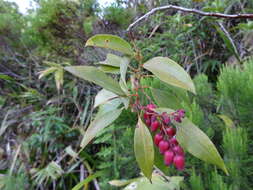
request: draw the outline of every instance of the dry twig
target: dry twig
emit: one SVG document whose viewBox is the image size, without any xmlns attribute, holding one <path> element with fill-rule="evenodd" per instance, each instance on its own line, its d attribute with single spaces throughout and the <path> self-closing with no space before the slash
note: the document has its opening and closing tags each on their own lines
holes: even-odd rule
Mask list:
<svg viewBox="0 0 253 190">
<path fill-rule="evenodd" d="M 127 32 L 131 32 L 131 30 L 135 27 L 142 21 L 146 19 L 152 15 L 159 11 L 165 11 L 171 9 L 172 9 L 184 12 L 192 13 L 197 14 L 202 16 L 206 16 L 222 18 L 231 19 L 253 19 L 253 14 L 228 14 L 209 12 L 205 12 L 200 10 L 187 8 L 182 7 L 178 6 L 171 5 L 167 5 L 165 6 L 157 7 L 153 9 L 152 9 L 144 15 L 139 18 L 131 24 L 129 26 L 127 30 Z"/>
</svg>

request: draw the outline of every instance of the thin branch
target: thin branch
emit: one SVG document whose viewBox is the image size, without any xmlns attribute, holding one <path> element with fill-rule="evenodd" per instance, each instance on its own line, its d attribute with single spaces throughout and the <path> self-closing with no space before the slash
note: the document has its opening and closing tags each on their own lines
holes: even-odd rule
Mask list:
<svg viewBox="0 0 253 190">
<path fill-rule="evenodd" d="M 170 5 L 165 5 L 167 6 L 163 6 L 152 9 L 144 15 L 139 18 L 131 24 L 129 26 L 127 30 L 127 32 L 129 32 L 137 25 L 142 21 L 146 19 L 152 15 L 159 11 L 164 11 L 170 9 L 172 9 L 184 12 L 192 13 L 204 16 L 216 17 L 220 18 L 233 19 L 253 19 L 253 14 L 227 14 L 211 12 L 205 12 L 200 10 L 187 8 L 182 7 L 178 6 Z"/>
<path fill-rule="evenodd" d="M 222 23 L 220 22 L 218 22 L 218 24 L 221 30 L 222 30 L 229 40 L 233 47 L 235 54 L 238 55 L 238 61 L 240 61 L 239 57 L 240 57 L 239 53 L 233 39 L 232 38 L 230 34 L 226 29 Z"/>
</svg>

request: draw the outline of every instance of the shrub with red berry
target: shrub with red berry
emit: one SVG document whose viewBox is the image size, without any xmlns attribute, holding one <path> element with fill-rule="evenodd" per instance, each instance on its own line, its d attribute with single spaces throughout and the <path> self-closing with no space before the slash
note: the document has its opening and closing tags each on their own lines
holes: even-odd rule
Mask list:
<svg viewBox="0 0 253 190">
<path fill-rule="evenodd" d="M 179 170 L 183 170 L 185 166 L 185 154 L 183 148 L 179 145 L 177 140 L 176 139 L 176 129 L 173 125 L 172 121 L 179 122 L 181 122 L 185 115 L 185 111 L 183 110 L 182 109 L 170 114 L 165 113 L 159 114 L 155 111 L 156 105 L 152 104 L 148 104 L 148 105 L 142 108 L 144 112 L 143 117 L 147 126 L 150 128 L 151 132 L 155 133 L 154 138 L 154 144 L 158 147 L 160 152 L 164 157 L 164 164 L 168 166 L 172 165 L 172 164 Z"/>
<path fill-rule="evenodd" d="M 158 156 L 154 150 L 154 144 L 163 156 L 164 164 L 168 166 L 174 165 L 175 169 L 182 170 L 185 168 L 185 154 L 183 149 L 180 144 L 190 153 L 200 159 L 213 164 L 217 166 L 227 173 L 227 170 L 222 159 L 214 145 L 205 133 L 203 132 L 188 119 L 184 117 L 186 112 L 182 109 L 175 111 L 165 107 L 159 108 L 153 103 L 144 106 L 140 103 L 146 100 L 150 102 L 157 102 L 160 107 L 162 102 L 169 101 L 166 90 L 161 89 L 157 89 L 142 85 L 142 79 L 149 77 L 154 77 L 165 83 L 182 89 L 187 93 L 195 94 L 196 93 L 193 81 L 187 72 L 177 63 L 167 57 L 155 57 L 145 62 L 140 50 L 135 46 L 134 47 L 123 39 L 117 36 L 100 34 L 90 38 L 85 45 L 108 48 L 122 53 L 123 57 L 112 54 L 108 54 L 106 60 L 99 63 L 102 67 L 88 66 L 70 66 L 64 67 L 65 70 L 81 78 L 99 85 L 104 88 L 96 95 L 94 108 L 99 107 L 98 113 L 85 132 L 80 147 L 85 148 L 100 131 L 111 124 L 122 114 L 122 110 L 128 109 L 134 112 L 138 115 L 138 121 L 135 129 L 134 140 L 134 149 L 136 160 L 142 172 L 147 178 L 151 179 L 154 166 L 158 165 L 154 157 Z M 114 68 L 112 73 L 120 73 L 119 78 L 107 75 L 108 69 L 103 70 L 102 66 L 109 66 Z M 63 68 L 59 67 L 56 73 L 62 76 Z M 152 97 L 146 92 L 151 92 Z"/>
</svg>

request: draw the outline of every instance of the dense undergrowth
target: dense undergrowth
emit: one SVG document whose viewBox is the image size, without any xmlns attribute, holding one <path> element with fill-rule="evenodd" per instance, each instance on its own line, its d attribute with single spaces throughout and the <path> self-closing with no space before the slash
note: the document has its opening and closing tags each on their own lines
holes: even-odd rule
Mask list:
<svg viewBox="0 0 253 190">
<path fill-rule="evenodd" d="M 153 1 L 149 3 L 142 1 L 135 3 L 128 1 L 124 4 L 120 1 L 104 9 L 99 6 L 96 0 L 79 1 L 51 0 L 39 0 L 37 10 L 30 10 L 27 15 L 21 15 L 15 4 L 0 0 L 0 165 L 0 189 L 8 190 L 23 189 L 70 189 L 91 174 L 98 174 L 84 189 L 121 189 L 111 186 L 108 182 L 114 179 L 129 179 L 138 177 L 140 172 L 134 157 L 132 142 L 136 117 L 133 113 L 126 112 L 113 124 L 100 133 L 94 141 L 80 152 L 80 142 L 90 121 L 97 110 L 93 108 L 94 96 L 100 88 L 91 83 L 80 81 L 66 73 L 60 72 L 63 65 L 86 65 L 103 60 L 108 51 L 83 47 L 89 36 L 100 33 L 111 33 L 127 38 L 125 30 L 134 18 L 141 15 L 154 6 L 164 5 L 168 3 L 210 11 L 228 13 L 253 12 L 253 3 L 249 1 L 234 0 L 200 1 Z M 141 81 L 152 88 L 162 87 L 168 97 L 167 105 L 176 109 L 186 109 L 186 115 L 210 137 L 222 155 L 230 174 L 228 177 L 212 166 L 204 163 L 188 155 L 186 169 L 181 172 L 171 169 L 165 175 L 185 177 L 180 189 L 209 190 L 250 190 L 253 186 L 253 150 L 252 146 L 253 132 L 253 85 L 253 61 L 250 57 L 253 52 L 253 23 L 249 20 L 223 20 L 170 11 L 155 15 L 148 21 L 134 31 L 134 43 L 142 53 L 144 61 L 155 56 L 167 56 L 181 64 L 193 77 L 196 86 L 197 96 L 193 95 L 150 78 Z M 56 67 L 46 77 L 39 79 L 40 72 L 51 67 Z M 233 39 L 232 43 L 220 28 L 220 23 L 225 27 Z M 164 102 L 156 102 L 159 106 L 164 106 Z M 149 95 L 154 96 L 150 91 L 146 90 Z"/>
</svg>

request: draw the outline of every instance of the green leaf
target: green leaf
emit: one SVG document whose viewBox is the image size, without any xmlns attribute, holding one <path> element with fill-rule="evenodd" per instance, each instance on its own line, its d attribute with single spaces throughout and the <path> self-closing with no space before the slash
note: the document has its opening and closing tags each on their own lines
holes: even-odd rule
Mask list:
<svg viewBox="0 0 253 190">
<path fill-rule="evenodd" d="M 168 177 L 166 175 L 167 181 L 162 177 L 156 174 L 153 174 L 152 177 L 152 185 L 149 180 L 143 177 L 138 178 L 133 182 L 124 188 L 124 190 L 180 190 L 180 182 L 183 181 L 183 177 L 176 176 Z"/>
<path fill-rule="evenodd" d="M 101 65 L 97 68 L 100 68 L 98 69 L 106 73 L 116 74 L 120 74 L 120 70 L 119 67 L 117 67 L 106 65 Z"/>
<path fill-rule="evenodd" d="M 184 118 L 181 123 L 175 122 L 176 128 L 177 126 L 177 131 L 176 138 L 181 146 L 190 153 L 196 157 L 204 161 L 215 165 L 222 169 L 228 176 L 228 172 L 225 165 L 223 160 L 220 155 L 215 146 L 205 133 L 192 123 L 189 119 L 185 118 Z M 156 110 L 159 112 L 165 112 L 170 113 L 174 112 L 173 110 L 165 108 L 160 108 Z"/>
<path fill-rule="evenodd" d="M 136 159 L 139 166 L 144 175 L 149 179 L 151 179 L 153 169 L 154 159 L 154 150 L 152 137 L 149 131 L 145 125 L 141 120 L 141 118 L 140 117 L 137 126 L 135 130 L 134 141 L 134 150 Z"/>
<path fill-rule="evenodd" d="M 153 96 L 155 100 L 158 105 L 159 106 L 166 107 L 174 109 L 179 109 L 181 108 L 181 104 L 179 99 L 178 99 L 176 95 L 173 94 L 163 90 L 152 88 L 151 91 Z"/>
<path fill-rule="evenodd" d="M 73 187 L 72 190 L 78 190 L 82 188 L 94 179 L 102 175 L 104 173 L 102 172 L 97 172 L 94 174 L 90 175 L 82 181 Z"/>
<path fill-rule="evenodd" d="M 39 79 L 41 79 L 41 78 L 46 76 L 54 72 L 59 68 L 56 67 L 51 67 L 45 70 L 40 72 Z"/>
<path fill-rule="evenodd" d="M 128 93 L 128 87 L 126 82 L 126 78 L 127 70 L 129 63 L 129 59 L 125 57 L 121 59 L 120 70 L 120 83 L 119 83 L 122 89 L 125 93 Z"/>
<path fill-rule="evenodd" d="M 110 91 L 108 91 L 104 89 L 102 89 L 102 90 L 98 92 L 95 98 L 94 108 L 100 105 L 108 102 L 109 101 L 118 97 L 119 96 L 115 94 Z"/>
<path fill-rule="evenodd" d="M 132 49 L 130 44 L 126 41 L 123 39 L 119 37 L 114 35 L 104 34 L 98 34 L 88 39 L 85 46 L 91 46 L 107 48 L 118 51 L 125 54 L 130 55 L 132 56 L 134 53 Z"/>
<path fill-rule="evenodd" d="M 222 114 L 217 116 L 221 119 L 222 119 L 226 126 L 226 127 L 231 128 L 235 127 L 234 123 L 228 116 L 224 115 L 223 116 Z"/>
<path fill-rule="evenodd" d="M 96 135 L 96 134 L 109 125 L 119 117 L 122 111 L 122 109 L 116 109 L 102 115 L 100 114 L 92 121 L 84 135 L 84 136 L 81 143 L 81 147 L 84 148 Z"/>
<path fill-rule="evenodd" d="M 54 75 L 55 77 L 56 86 L 59 91 L 60 89 L 63 84 L 63 77 L 64 73 L 62 68 L 60 68 L 56 70 Z"/>
<path fill-rule="evenodd" d="M 103 72 L 95 67 L 89 66 L 72 66 L 68 67 L 64 67 L 66 68 L 64 69 L 77 76 L 81 78 L 95 83 L 96 84 L 101 86 L 106 89 L 119 95 L 125 95 L 123 91 L 121 89 L 118 83 L 110 77 L 108 76 Z"/>
<path fill-rule="evenodd" d="M 122 58 L 116 55 L 112 54 L 108 53 L 110 54 L 107 54 L 106 60 L 104 61 L 99 62 L 99 64 L 112 66 L 114 67 L 118 67 L 119 69 Z"/>
<path fill-rule="evenodd" d="M 195 94 L 195 89 L 194 84 L 191 78 L 185 70 L 178 64 L 172 60 L 166 57 L 155 57 L 144 63 L 143 67 L 151 72 L 162 81 L 171 85 L 179 87 L 187 90 L 190 91 Z"/>
</svg>

